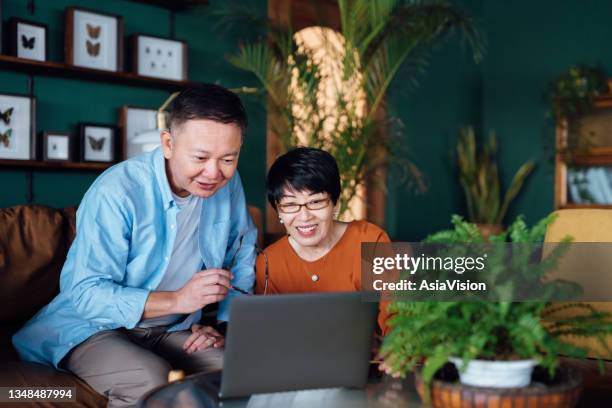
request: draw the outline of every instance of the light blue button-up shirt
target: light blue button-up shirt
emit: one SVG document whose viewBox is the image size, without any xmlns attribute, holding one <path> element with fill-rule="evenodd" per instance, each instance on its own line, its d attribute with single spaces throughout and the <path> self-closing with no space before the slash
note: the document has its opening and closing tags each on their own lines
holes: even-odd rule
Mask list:
<svg viewBox="0 0 612 408">
<path fill-rule="evenodd" d="M 60 277 L 60 292 L 55 299 L 41 310 L 19 331 L 13 336 L 13 344 L 22 359 L 58 367 L 58 363 L 71 349 L 99 331 L 124 327 L 130 329 L 135 327 L 141 319 L 148 294 L 158 286 L 167 268 L 174 245 L 176 230 L 170 227 L 176 224 L 177 207 L 174 203 L 165 170 L 165 161 L 161 149 L 157 148 L 151 152 L 117 164 L 98 177 L 86 193 L 77 212 L 76 236 L 70 249 Z M 230 181 L 211 197 L 203 199 L 198 236 L 199 252 L 194 254 L 202 259 L 205 268 L 230 268 L 234 276 L 232 284 L 240 288 L 252 288 L 254 281 L 255 246 L 257 231 L 248 213 L 240 177 L 237 171 Z M 202 311 L 198 310 L 171 327 L 169 331 L 185 330 L 200 319 Z M 232 297 L 240 294 L 231 290 L 225 300 L 221 302 L 218 314 L 218 320 L 227 320 L 229 303 Z"/>
</svg>

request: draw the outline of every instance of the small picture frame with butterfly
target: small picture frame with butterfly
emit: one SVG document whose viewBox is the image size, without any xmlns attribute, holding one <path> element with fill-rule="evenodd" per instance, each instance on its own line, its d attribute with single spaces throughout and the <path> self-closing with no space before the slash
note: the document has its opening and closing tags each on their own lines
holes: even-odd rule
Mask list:
<svg viewBox="0 0 612 408">
<path fill-rule="evenodd" d="M 123 71 L 123 16 L 98 12 L 81 8 L 69 7 L 65 13 L 65 59 L 67 64 L 76 66 L 115 72 Z"/>
<path fill-rule="evenodd" d="M 183 41 L 141 34 L 135 34 L 130 37 L 131 65 L 132 71 L 138 75 L 157 78 L 179 81 L 186 81 L 188 76 L 188 50 L 187 43 Z"/>
<path fill-rule="evenodd" d="M 47 26 L 43 24 L 38 23 L 18 18 L 13 17 L 9 19 L 9 48 L 8 46 L 9 54 L 21 58 L 40 61 L 46 61 L 47 57 Z"/>
<path fill-rule="evenodd" d="M 36 116 L 36 98 L 24 95 L 0 93 L 0 159 L 21 160 L 34 160 L 36 156 L 35 120 Z"/>
<path fill-rule="evenodd" d="M 68 162 L 72 161 L 72 137 L 71 133 L 50 131 L 44 131 L 42 134 L 42 157 L 43 161 L 51 161 L 58 162 L 56 161 Z"/>
<path fill-rule="evenodd" d="M 111 163 L 117 160 L 115 139 L 117 134 L 116 127 L 103 124 L 87 123 L 79 123 L 80 147 L 80 160 L 83 162 L 98 162 Z"/>
</svg>

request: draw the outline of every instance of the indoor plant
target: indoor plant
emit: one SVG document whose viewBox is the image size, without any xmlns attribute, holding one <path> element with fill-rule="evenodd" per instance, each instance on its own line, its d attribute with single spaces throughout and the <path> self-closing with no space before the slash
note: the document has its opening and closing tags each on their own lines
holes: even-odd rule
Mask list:
<svg viewBox="0 0 612 408">
<path fill-rule="evenodd" d="M 534 168 L 534 164 L 531 160 L 523 164 L 515 174 L 501 202 L 500 197 L 501 192 L 498 168 L 496 160 L 497 150 L 497 140 L 495 134 L 491 133 L 488 142 L 482 148 L 478 149 L 473 127 L 461 129 L 457 147 L 457 159 L 459 171 L 459 180 L 465 195 L 469 221 L 478 224 L 484 235 L 500 233 L 502 229 L 502 222 L 511 202 L 518 194 L 525 180 Z"/>
<path fill-rule="evenodd" d="M 555 121 L 556 125 L 564 128 L 567 132 L 567 138 L 562 155 L 566 161 L 571 161 L 573 154 L 589 148 L 591 144 L 590 135 L 582 136 L 580 130 L 580 117 L 592 112 L 595 102 L 595 98 L 608 92 L 608 85 L 607 76 L 601 67 L 585 65 L 575 65 L 562 73 L 548 85 L 546 96 L 550 105 L 550 115 Z"/>
<path fill-rule="evenodd" d="M 481 56 L 482 42 L 473 22 L 463 11 L 453 4 L 440 1 L 404 1 L 338 0 L 340 34 L 328 28 L 317 27 L 313 32 L 320 36 L 318 50 L 310 49 L 299 41 L 291 26 L 280 27 L 272 22 L 254 22 L 252 13 L 246 13 L 245 19 L 251 25 L 259 24 L 267 28 L 267 37 L 241 46 L 239 53 L 230 57 L 230 62 L 239 68 L 253 73 L 267 96 L 265 104 L 269 112 L 269 126 L 274 134 L 281 139 L 284 150 L 299 144 L 326 149 L 337 159 L 341 178 L 340 214 L 346 211 L 368 175 L 386 166 L 391 159 L 413 175 L 418 177 L 417 169 L 398 152 L 399 144 L 394 142 L 388 127 L 397 122 L 389 118 L 385 106 L 387 91 L 398 74 L 402 71 L 402 82 L 414 85 L 416 74 L 425 70 L 428 51 L 455 32 L 462 33 L 472 47 L 476 60 Z M 241 21 L 239 15 L 247 10 L 243 7 L 231 7 L 231 1 L 224 11 L 217 10 L 219 25 L 228 26 L 230 22 Z M 329 51 L 323 60 L 335 66 L 335 72 L 329 76 L 316 55 L 322 49 Z"/>
<path fill-rule="evenodd" d="M 381 352 L 387 369 L 398 376 L 413 371 L 424 361 L 420 374 L 425 386 L 424 400 L 429 400 L 428 387 L 437 372 L 453 357 L 459 358 L 460 368 L 465 369 L 470 362 L 476 360 L 534 360 L 552 376 L 559 366 L 559 356 L 585 358 L 587 350 L 564 342 L 561 336 L 569 333 L 579 336 L 595 337 L 603 341 L 604 336 L 612 332 L 612 314 L 595 311 L 589 304 L 575 303 L 556 306 L 551 305 L 550 299 L 543 297 L 540 301 L 518 302 L 488 302 L 484 301 L 466 302 L 455 301 L 435 302 L 392 302 L 388 309 L 396 315 L 390 320 L 391 331 L 384 340 Z M 509 226 L 505 233 L 488 237 L 488 242 L 532 243 L 541 240 L 547 227 L 555 217 L 549 216 L 540 221 L 532 228 L 528 228 L 521 217 Z M 425 241 L 433 243 L 480 243 L 485 242 L 476 225 L 466 222 L 460 216 L 453 216 L 454 229 L 433 234 Z M 552 256 L 530 268 L 532 254 L 528 252 L 513 255 L 512 265 L 506 265 L 512 274 L 522 272 L 538 280 L 555 266 L 564 249 L 562 245 L 554 250 Z M 554 316 L 559 308 L 575 309 L 576 313 L 570 318 L 559 319 Z"/>
</svg>

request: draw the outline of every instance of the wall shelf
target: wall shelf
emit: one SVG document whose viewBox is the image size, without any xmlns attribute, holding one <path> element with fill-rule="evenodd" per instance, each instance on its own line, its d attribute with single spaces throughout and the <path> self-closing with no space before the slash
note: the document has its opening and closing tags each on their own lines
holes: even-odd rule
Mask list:
<svg viewBox="0 0 612 408">
<path fill-rule="evenodd" d="M 179 90 L 196 83 L 189 81 L 177 81 L 146 77 L 127 72 L 114 72 L 85 68 L 49 61 L 41 61 L 29 60 L 7 55 L 0 55 L 0 69 L 8 69 L 16 72 L 36 75 L 93 81 L 119 84 L 140 87 L 162 89 L 173 91 Z"/>
<path fill-rule="evenodd" d="M 35 79 L 39 77 L 46 78 L 58 78 L 104 84 L 110 84 L 142 89 L 157 90 L 163 92 L 176 92 L 192 86 L 198 86 L 199 82 L 186 80 L 180 81 L 142 76 L 132 72 L 114 72 L 70 65 L 62 61 L 37 61 L 0 54 L 0 71 L 13 72 L 27 76 L 27 95 L 36 96 L 35 87 Z M 58 171 L 68 174 L 81 172 L 100 173 L 116 163 L 70 162 L 34 160 L 22 160 L 0 159 L 0 172 L 14 171 L 24 173 L 26 182 L 26 202 L 31 203 L 34 198 L 34 174 L 39 172 Z M 167 17 L 169 37 L 174 38 L 176 22 L 176 12 L 184 11 L 196 7 L 208 5 L 209 0 L 125 0 L 137 3 L 152 6 L 149 12 L 162 17 Z M 6 17 L 2 6 L 3 0 L 0 1 L 0 27 L 3 27 L 2 22 Z M 35 1 L 28 1 L 27 9 L 30 14 L 34 14 L 35 6 Z M 131 8 L 144 10 L 140 6 Z M 132 14 L 138 14 L 142 12 L 134 11 Z M 163 8 L 156 10 L 152 7 Z M 60 24 L 60 31 L 64 29 Z M 143 18 L 138 15 L 135 18 Z"/>
<path fill-rule="evenodd" d="M 76 170 L 103 171 L 116 163 L 93 163 L 71 162 L 61 162 L 29 160 L 12 160 L 0 159 L 0 168 L 7 170 Z"/>
<path fill-rule="evenodd" d="M 578 208 L 599 208 L 612 209 L 612 204 L 582 204 L 572 203 L 570 199 L 568 184 L 568 177 L 571 167 L 577 167 L 587 168 L 590 167 L 612 167 L 612 146 L 597 146 L 583 152 L 573 154 L 569 162 L 563 153 L 567 148 L 569 136 L 567 119 L 556 124 L 556 147 L 555 170 L 555 208 L 559 209 Z M 607 94 L 597 96 L 594 101 L 594 112 L 608 110 L 612 107 L 612 79 L 608 79 L 608 86 L 609 90 Z M 611 116 L 603 117 L 602 115 L 603 120 L 609 123 Z M 609 133 L 609 124 L 605 131 Z"/>
<path fill-rule="evenodd" d="M 584 154 L 576 154 L 572 157 L 571 166 L 612 166 L 612 153 L 598 154 L 600 153 L 586 153 Z"/>
<path fill-rule="evenodd" d="M 608 82 L 609 93 L 604 95 L 599 96 L 595 98 L 594 103 L 595 108 L 599 109 L 612 107 L 612 79 L 609 79 Z"/>
<path fill-rule="evenodd" d="M 574 204 L 570 203 L 568 204 L 561 205 L 557 208 L 562 209 L 612 209 L 612 204 Z"/>
</svg>

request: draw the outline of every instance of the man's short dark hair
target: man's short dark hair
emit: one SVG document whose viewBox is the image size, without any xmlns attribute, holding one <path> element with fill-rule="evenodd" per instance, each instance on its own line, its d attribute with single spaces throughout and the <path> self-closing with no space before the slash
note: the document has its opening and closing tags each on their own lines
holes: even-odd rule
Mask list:
<svg viewBox="0 0 612 408">
<path fill-rule="evenodd" d="M 297 191 L 308 191 L 314 193 L 327 193 L 335 206 L 337 202 L 341 189 L 339 172 L 337 164 L 332 155 L 320 149 L 303 147 L 299 147 L 289 151 L 277 158 L 270 168 L 267 177 L 267 192 L 268 200 L 275 210 L 287 187 Z"/>
<path fill-rule="evenodd" d="M 198 119 L 205 119 L 227 124 L 235 124 L 240 128 L 243 136 L 248 123 L 246 112 L 239 98 L 236 94 L 225 88 L 214 84 L 204 84 L 187 88 L 180 92 L 172 102 L 170 106 L 168 120 L 168 125 L 170 129 L 174 129 L 180 126 L 189 120 Z"/>
</svg>

